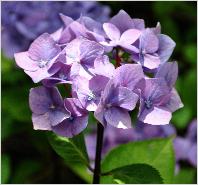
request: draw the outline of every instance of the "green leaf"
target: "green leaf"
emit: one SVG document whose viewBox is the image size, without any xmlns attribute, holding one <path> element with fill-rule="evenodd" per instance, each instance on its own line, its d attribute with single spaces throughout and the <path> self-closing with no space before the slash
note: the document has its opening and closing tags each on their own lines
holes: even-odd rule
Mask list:
<svg viewBox="0 0 198 185">
<path fill-rule="evenodd" d="M 123 144 L 112 150 L 110 152 L 104 159 L 102 163 L 102 172 L 105 173 L 109 172 L 117 168 L 119 168 L 128 165 L 137 164 L 141 163 L 142 164 L 146 164 L 150 165 L 159 171 L 160 175 L 164 179 L 164 183 L 171 183 L 173 179 L 174 173 L 174 166 L 175 162 L 174 157 L 174 152 L 172 144 L 172 138 L 167 138 L 163 139 L 155 139 L 143 141 L 138 141 L 125 144 Z M 106 183 L 110 181 L 112 181 L 107 176 L 103 178 L 100 181 Z"/>
<path fill-rule="evenodd" d="M 85 165 L 77 164 L 70 164 L 66 163 L 69 168 L 76 174 L 81 178 L 88 183 L 92 183 L 92 178 L 93 178 L 91 173 L 88 171 L 86 166 Z"/>
<path fill-rule="evenodd" d="M 4 154 L 1 156 L 1 183 L 3 184 L 8 183 L 9 177 L 10 177 L 11 169 L 10 159 L 8 155 Z"/>
<path fill-rule="evenodd" d="M 182 168 L 179 172 L 174 178 L 173 183 L 176 184 L 194 184 L 197 182 L 194 182 L 196 178 L 196 169 L 190 168 Z"/>
<path fill-rule="evenodd" d="M 115 169 L 116 170 L 111 171 L 112 177 L 113 175 L 114 182 L 121 183 L 121 182 L 127 184 L 142 184 L 140 183 L 147 184 L 159 184 L 163 183 L 163 181 L 159 173 L 156 169 L 149 165 L 145 164 L 132 164 L 134 165 L 130 165 Z"/>
<path fill-rule="evenodd" d="M 50 143 L 52 147 L 56 152 L 59 155 L 66 161 L 64 162 L 71 164 L 76 163 L 76 164 L 80 163 L 86 165 L 90 164 L 89 163 L 88 155 L 86 151 L 85 141 L 84 140 L 84 136 L 82 133 L 72 138 L 61 137 L 51 132 L 48 133 L 48 138 Z"/>
<path fill-rule="evenodd" d="M 183 50 L 184 52 L 185 50 L 184 55 L 185 57 L 187 62 L 192 63 L 190 64 L 196 65 L 197 51 L 196 44 L 193 44 L 191 43 L 187 45 L 182 46 L 184 47 Z"/>
<path fill-rule="evenodd" d="M 190 119 L 191 120 L 193 116 L 192 117 L 192 112 L 189 106 L 184 104 L 184 108 L 180 109 L 173 113 L 173 116 L 171 122 L 179 129 L 185 129 L 189 123 Z"/>
<path fill-rule="evenodd" d="M 87 167 L 89 164 L 88 154 L 87 153 L 84 139 L 84 135 L 82 133 L 74 137 L 69 139 L 70 138 L 62 137 L 58 136 L 51 132 L 48 133 L 48 138 L 50 143 L 52 147 L 56 152 L 59 155 L 63 158 L 67 166 L 75 173 L 80 177 L 89 183 L 91 183 L 91 179 L 92 179 L 91 175 L 88 171 Z"/>
</svg>

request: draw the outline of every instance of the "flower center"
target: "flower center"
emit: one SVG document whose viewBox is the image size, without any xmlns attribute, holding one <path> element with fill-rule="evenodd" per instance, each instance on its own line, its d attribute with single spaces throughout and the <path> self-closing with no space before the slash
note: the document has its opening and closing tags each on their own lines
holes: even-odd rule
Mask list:
<svg viewBox="0 0 198 185">
<path fill-rule="evenodd" d="M 75 117 L 71 116 L 68 118 L 70 122 L 73 122 L 74 118 Z"/>
<path fill-rule="evenodd" d="M 47 65 L 49 61 L 43 60 L 41 59 L 39 62 L 38 66 L 41 68 L 43 68 Z"/>
<path fill-rule="evenodd" d="M 106 108 L 109 108 L 113 106 L 111 105 L 113 104 L 109 103 L 107 105 L 106 103 Z"/>
<path fill-rule="evenodd" d="M 149 99 L 148 99 L 144 101 L 145 103 L 146 108 L 149 109 L 151 108 L 153 104 L 151 100 Z"/>
<path fill-rule="evenodd" d="M 145 49 L 140 49 L 139 57 L 140 59 L 141 64 L 144 60 L 144 56 L 146 53 Z"/>
<path fill-rule="evenodd" d="M 50 107 L 50 109 L 55 109 L 55 106 L 52 104 Z"/>
<path fill-rule="evenodd" d="M 95 94 L 91 91 L 90 92 L 88 95 L 88 96 L 87 100 L 90 101 L 96 98 Z"/>
<path fill-rule="evenodd" d="M 59 76 L 59 78 L 63 80 L 67 80 L 67 76 L 66 76 L 62 73 L 60 73 Z"/>
</svg>

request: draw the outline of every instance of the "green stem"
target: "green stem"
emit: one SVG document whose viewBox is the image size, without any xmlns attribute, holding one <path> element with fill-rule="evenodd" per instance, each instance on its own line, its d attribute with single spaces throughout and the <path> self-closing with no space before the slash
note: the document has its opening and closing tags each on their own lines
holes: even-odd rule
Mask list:
<svg viewBox="0 0 198 185">
<path fill-rule="evenodd" d="M 96 151 L 95 162 L 95 166 L 93 180 L 93 184 L 99 184 L 100 182 L 101 166 L 101 156 L 103 141 L 104 128 L 99 122 L 97 125 L 97 140 Z"/>
</svg>

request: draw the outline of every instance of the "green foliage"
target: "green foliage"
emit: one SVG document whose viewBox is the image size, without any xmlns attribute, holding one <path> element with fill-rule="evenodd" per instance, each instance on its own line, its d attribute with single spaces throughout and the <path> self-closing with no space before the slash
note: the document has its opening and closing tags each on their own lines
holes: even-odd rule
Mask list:
<svg viewBox="0 0 198 185">
<path fill-rule="evenodd" d="M 23 71 L 24 70 L 17 69 L 17 68 L 14 61 L 6 58 L 2 55 L 1 57 L 2 61 L 1 63 L 2 79 L 2 128 L 2 134 L 1 139 L 5 139 L 12 135 L 20 132 L 25 130 L 29 128 L 27 122 L 31 123 L 31 116 L 28 103 L 29 90 L 32 85 L 31 82 L 26 76 Z"/>
<path fill-rule="evenodd" d="M 197 100 L 197 84 L 196 73 L 196 69 L 192 69 L 184 76 L 186 77 L 181 77 L 178 79 L 177 86 L 178 91 L 181 97 L 182 103 L 183 101 L 184 106 L 183 108 L 175 112 L 174 112 L 172 121 L 177 127 L 178 128 L 183 129 L 188 125 L 191 120 L 192 122 L 192 118 L 196 117 L 197 109 L 196 98 Z"/>
<path fill-rule="evenodd" d="M 93 179 L 91 172 L 90 173 L 85 165 L 77 164 L 70 164 L 66 163 L 67 166 L 76 174 L 80 177 L 86 182 L 88 183 L 92 183 L 92 177 Z"/>
<path fill-rule="evenodd" d="M 18 166 L 17 164 L 17 167 L 14 174 L 13 175 L 12 180 L 11 178 L 11 183 L 14 184 L 23 183 L 23 184 L 27 183 L 34 182 L 38 176 L 36 176 L 36 174 L 41 168 L 41 163 L 38 162 L 40 161 L 27 160 L 22 161 Z"/>
<path fill-rule="evenodd" d="M 115 169 L 116 170 L 111 171 L 111 173 L 115 182 L 121 182 L 127 184 L 162 184 L 163 182 L 163 181 L 159 173 L 156 169 L 149 165 L 145 164 L 132 164 L 134 165 L 130 165 Z"/>
<path fill-rule="evenodd" d="M 197 51 L 196 44 L 187 44 L 189 45 L 185 45 L 184 48 L 185 53 L 184 54 L 186 61 L 193 65 L 196 63 L 197 55 Z"/>
<path fill-rule="evenodd" d="M 176 184 L 193 184 L 194 182 L 194 180 L 196 176 L 196 170 L 191 168 L 184 168 L 180 170 L 178 174 L 174 177 L 173 183 Z"/>
<path fill-rule="evenodd" d="M 48 132 L 48 138 L 50 143 L 52 147 L 56 152 L 59 155 L 64 159 L 66 163 L 81 163 L 85 165 L 87 165 L 89 164 L 88 155 L 86 151 L 86 145 L 85 147 L 84 137 L 82 133 L 70 139 L 69 138 L 57 136 L 57 135 L 51 132 Z"/>
<path fill-rule="evenodd" d="M 11 165 L 9 156 L 5 154 L 4 153 L 1 157 L 1 183 L 3 184 L 8 183 L 9 177 L 10 179 L 11 169 Z"/>
<path fill-rule="evenodd" d="M 105 173 L 109 172 L 117 168 L 119 168 L 128 165 L 137 164 L 141 163 L 142 164 L 146 164 L 150 165 L 157 170 L 158 170 L 161 176 L 164 180 L 164 183 L 171 183 L 173 179 L 174 173 L 174 164 L 175 164 L 173 148 L 172 144 L 172 140 L 171 138 L 168 138 L 164 139 L 154 139 L 150 140 L 133 142 L 126 144 L 121 145 L 114 149 L 110 151 L 110 152 L 105 158 L 102 163 L 102 172 Z M 106 183 L 108 183 L 112 181 L 111 177 L 105 176 L 107 177 L 102 178 L 101 182 Z"/>
<path fill-rule="evenodd" d="M 51 145 L 58 155 L 62 157 L 67 165 L 72 170 L 82 178 L 86 181 L 89 182 L 91 181 L 91 177 L 89 173 L 88 175 L 87 167 L 89 166 L 89 162 L 88 155 L 86 149 L 83 132 L 80 134 L 70 139 L 65 137 L 61 137 L 56 135 L 53 133 L 49 132 L 48 134 L 48 138 Z"/>
</svg>

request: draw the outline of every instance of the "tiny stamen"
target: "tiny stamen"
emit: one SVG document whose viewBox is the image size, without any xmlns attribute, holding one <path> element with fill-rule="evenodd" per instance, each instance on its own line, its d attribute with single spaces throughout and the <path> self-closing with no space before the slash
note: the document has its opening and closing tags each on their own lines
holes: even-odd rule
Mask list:
<svg viewBox="0 0 198 185">
<path fill-rule="evenodd" d="M 148 99 L 144 101 L 145 103 L 146 108 L 149 109 L 151 108 L 153 104 L 151 100 L 149 99 Z"/>
<path fill-rule="evenodd" d="M 40 60 L 38 65 L 40 68 L 44 68 L 47 64 L 49 61 L 41 60 Z"/>
<path fill-rule="evenodd" d="M 90 91 L 89 95 L 88 96 L 87 100 L 90 101 L 96 98 L 95 94 L 94 93 Z"/>
</svg>

